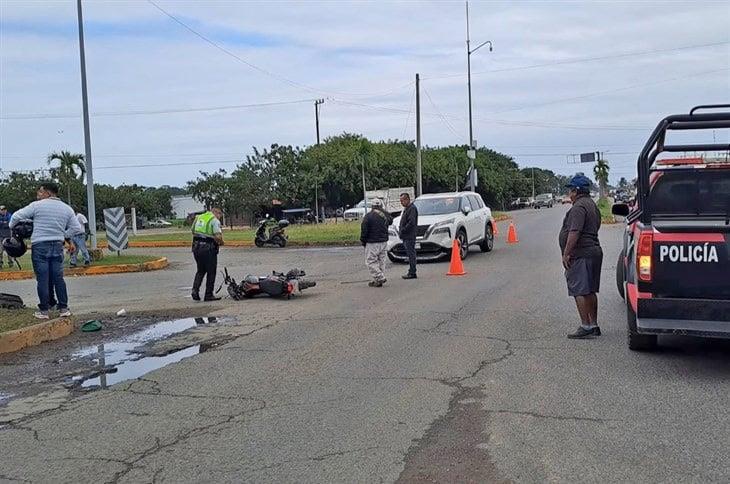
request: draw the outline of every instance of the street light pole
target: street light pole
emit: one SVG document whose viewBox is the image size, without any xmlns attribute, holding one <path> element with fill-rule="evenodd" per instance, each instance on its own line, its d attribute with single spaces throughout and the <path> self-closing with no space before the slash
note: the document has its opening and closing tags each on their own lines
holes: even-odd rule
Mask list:
<svg viewBox="0 0 730 484">
<path fill-rule="evenodd" d="M 315 115 L 316 131 L 316 135 L 317 145 L 321 144 L 320 143 L 319 116 L 319 106 L 324 103 L 324 99 L 319 99 L 314 101 L 315 107 Z M 319 225 L 319 220 L 320 216 L 318 202 L 318 179 L 315 183 L 315 210 L 316 212 L 315 223 Z"/>
<path fill-rule="evenodd" d="M 78 27 L 79 35 L 80 63 L 81 74 L 82 100 L 84 128 L 85 148 L 85 161 L 87 188 L 87 204 L 89 227 L 91 238 L 91 245 L 92 249 L 97 249 L 96 211 L 91 147 L 89 114 L 85 57 L 83 26 L 82 7 L 81 0 L 77 0 Z"/>
<path fill-rule="evenodd" d="M 468 90 L 469 133 L 469 148 L 475 150 L 476 150 L 476 143 L 474 139 L 473 132 L 472 105 L 471 74 L 471 66 L 470 59 L 471 55 L 485 45 L 489 44 L 489 52 L 493 51 L 493 46 L 491 41 L 485 41 L 472 50 L 470 46 L 469 6 L 468 0 L 466 3 L 466 31 L 467 37 L 466 41 L 467 49 Z M 469 183 L 471 192 L 475 190 L 475 177 L 473 176 L 474 168 L 474 158 L 470 158 L 470 162 Z"/>
</svg>

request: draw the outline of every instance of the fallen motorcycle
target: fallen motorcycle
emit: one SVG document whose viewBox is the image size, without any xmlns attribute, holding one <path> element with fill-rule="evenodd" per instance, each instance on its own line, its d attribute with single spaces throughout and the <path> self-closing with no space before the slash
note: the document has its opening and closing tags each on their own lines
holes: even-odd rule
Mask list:
<svg viewBox="0 0 730 484">
<path fill-rule="evenodd" d="M 300 292 L 305 289 L 316 286 L 316 282 L 308 279 L 304 279 L 305 274 L 304 270 L 294 269 L 285 274 L 274 271 L 268 276 L 261 276 L 247 275 L 240 284 L 229 274 L 227 268 L 224 268 L 224 284 L 230 297 L 235 300 L 241 300 L 247 298 L 252 298 L 262 294 L 273 297 L 285 297 L 290 300 L 292 294 L 296 292 Z"/>
</svg>

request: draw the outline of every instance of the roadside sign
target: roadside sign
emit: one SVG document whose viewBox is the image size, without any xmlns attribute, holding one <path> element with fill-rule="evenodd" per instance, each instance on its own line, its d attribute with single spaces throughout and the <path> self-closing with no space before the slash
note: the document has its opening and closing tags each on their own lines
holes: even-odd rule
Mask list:
<svg viewBox="0 0 730 484">
<path fill-rule="evenodd" d="M 580 162 L 583 163 L 590 163 L 598 161 L 599 157 L 599 152 L 591 152 L 589 153 L 581 153 L 580 156 Z"/>
<path fill-rule="evenodd" d="M 467 157 L 472 160 L 474 160 L 476 157 L 476 150 L 472 149 L 468 149 L 470 150 L 467 150 Z"/>
<path fill-rule="evenodd" d="M 128 238 L 127 225 L 124 210 L 122 207 L 103 209 L 106 231 L 108 248 L 109 250 L 118 252 L 128 248 Z"/>
</svg>

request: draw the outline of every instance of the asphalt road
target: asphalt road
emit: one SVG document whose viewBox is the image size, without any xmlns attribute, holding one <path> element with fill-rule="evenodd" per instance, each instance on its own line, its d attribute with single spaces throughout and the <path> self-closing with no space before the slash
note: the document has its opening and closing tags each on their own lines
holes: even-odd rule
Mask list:
<svg viewBox="0 0 730 484">
<path fill-rule="evenodd" d="M 520 244 L 505 246 L 506 225 L 492 254 L 471 253 L 466 262 L 467 276 L 446 278 L 447 264 L 420 265 L 418 281 L 401 281 L 402 267 L 390 267 L 388 287 L 374 290 L 357 281 L 367 280 L 360 249 L 260 251 L 228 250 L 222 258 L 239 272 L 302 266 L 319 279 L 319 286 L 294 301 L 224 301 L 211 307 L 215 315 L 235 316 L 246 334 L 224 345 L 153 372 L 143 378 L 62 402 L 59 407 L 14 421 L 0 430 L 0 479 L 45 482 L 295 482 L 505 482 L 729 482 L 728 450 L 730 442 L 730 345 L 726 342 L 665 337 L 661 351 L 653 354 L 631 353 L 625 345 L 625 313 L 613 281 L 621 226 L 605 227 L 601 232 L 605 255 L 599 319 L 604 336 L 592 341 L 569 341 L 564 336 L 577 325 L 577 314 L 565 291 L 556 239 L 564 207 L 515 214 Z M 174 252 L 173 269 L 158 273 L 77 279 L 70 282 L 75 307 L 81 311 L 117 309 L 121 304 L 129 310 L 192 305 L 187 297 L 191 266 L 184 251 Z M 14 285 L 30 298 L 32 283 Z"/>
</svg>

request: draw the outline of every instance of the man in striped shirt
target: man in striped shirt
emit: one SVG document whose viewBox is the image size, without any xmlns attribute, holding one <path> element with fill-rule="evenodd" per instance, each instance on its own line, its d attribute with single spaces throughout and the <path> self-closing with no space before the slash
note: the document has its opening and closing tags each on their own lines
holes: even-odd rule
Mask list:
<svg viewBox="0 0 730 484">
<path fill-rule="evenodd" d="M 64 246 L 64 240 L 69 239 L 71 234 L 83 232 L 72 208 L 61 201 L 58 197 L 59 186 L 52 182 L 43 182 L 37 192 L 38 200 L 21 209 L 14 213 L 10 221 L 11 229 L 21 221 L 33 221 L 33 232 L 31 238 L 31 258 L 37 282 L 37 291 L 39 299 L 39 310 L 33 315 L 38 319 L 49 319 L 50 297 L 50 286 L 55 289 L 57 300 L 57 306 L 61 317 L 72 316 L 68 304 L 67 288 L 63 276 Z M 69 247 L 70 252 L 75 251 L 75 246 L 70 242 Z"/>
</svg>

